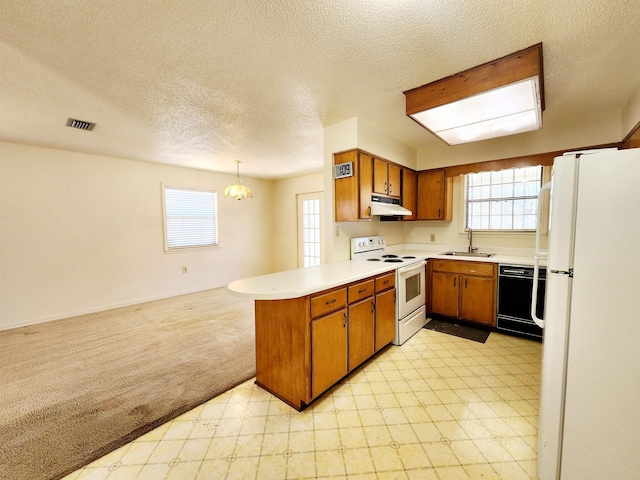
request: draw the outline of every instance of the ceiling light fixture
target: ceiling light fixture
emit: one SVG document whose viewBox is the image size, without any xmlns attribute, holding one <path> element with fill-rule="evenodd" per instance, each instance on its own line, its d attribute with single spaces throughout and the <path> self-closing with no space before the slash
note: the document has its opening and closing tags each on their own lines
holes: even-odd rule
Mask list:
<svg viewBox="0 0 640 480">
<path fill-rule="evenodd" d="M 237 160 L 237 175 L 236 182 L 225 189 L 224 194 L 225 196 L 234 198 L 238 200 L 249 198 L 253 197 L 251 190 L 247 186 L 243 185 L 240 179 L 239 174 L 239 165 L 242 161 Z"/>
<path fill-rule="evenodd" d="M 542 42 L 528 48 L 473 68 L 405 92 L 407 115 L 449 145 L 453 145 L 526 132 L 542 128 L 542 112 L 544 108 L 544 95 L 542 53 Z"/>
</svg>

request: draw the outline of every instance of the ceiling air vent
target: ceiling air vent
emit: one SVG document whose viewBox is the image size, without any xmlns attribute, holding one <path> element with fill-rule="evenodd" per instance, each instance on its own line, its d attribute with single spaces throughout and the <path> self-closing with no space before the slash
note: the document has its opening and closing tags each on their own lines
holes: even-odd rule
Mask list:
<svg viewBox="0 0 640 480">
<path fill-rule="evenodd" d="M 95 123 L 88 122 L 80 120 L 69 118 L 67 122 L 66 126 L 83 130 L 86 130 L 91 131 L 95 127 Z"/>
</svg>

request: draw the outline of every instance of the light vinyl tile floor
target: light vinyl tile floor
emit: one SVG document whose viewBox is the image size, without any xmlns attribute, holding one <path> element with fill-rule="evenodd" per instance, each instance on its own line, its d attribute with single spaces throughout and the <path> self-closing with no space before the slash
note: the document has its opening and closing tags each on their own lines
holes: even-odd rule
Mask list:
<svg viewBox="0 0 640 480">
<path fill-rule="evenodd" d="M 460 479 L 536 479 L 538 406 L 541 359 L 541 343 L 493 332 L 483 344 L 423 329 L 400 347 L 389 345 L 300 413 L 257 386 L 250 380 L 152 431 L 68 476 L 64 480 L 314 479 L 319 478 L 455 480 Z"/>
</svg>

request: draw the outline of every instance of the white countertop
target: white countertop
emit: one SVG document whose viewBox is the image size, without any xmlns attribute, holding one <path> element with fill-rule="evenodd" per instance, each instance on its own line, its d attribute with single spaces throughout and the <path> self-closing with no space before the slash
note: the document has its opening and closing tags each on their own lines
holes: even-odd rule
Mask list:
<svg viewBox="0 0 640 480">
<path fill-rule="evenodd" d="M 243 279 L 235 281 L 228 285 L 230 292 L 237 296 L 252 298 L 256 300 L 276 300 L 300 297 L 390 271 L 394 270 L 398 267 L 397 263 L 357 261 L 343 261 L 313 267 L 291 270 Z"/>
<path fill-rule="evenodd" d="M 308 295 L 394 270 L 407 264 L 347 260 L 340 262 L 325 264 L 314 267 L 291 270 L 237 280 L 228 285 L 229 291 L 236 296 L 261 300 L 279 300 L 291 298 L 296 298 Z M 423 259 L 442 259 L 486 262 L 517 265 L 533 265 L 533 256 L 528 256 L 497 254 L 491 257 L 454 257 L 423 250 L 404 249 L 386 252 L 402 256 L 411 255 L 417 257 L 416 261 Z"/>
</svg>

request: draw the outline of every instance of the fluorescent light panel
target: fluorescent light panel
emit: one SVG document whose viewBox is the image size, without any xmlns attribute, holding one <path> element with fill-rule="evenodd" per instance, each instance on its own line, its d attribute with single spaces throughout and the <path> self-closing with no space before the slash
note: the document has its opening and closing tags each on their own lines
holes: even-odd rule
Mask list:
<svg viewBox="0 0 640 480">
<path fill-rule="evenodd" d="M 539 88 L 539 78 L 536 76 L 520 81 L 428 110 L 411 114 L 412 118 L 450 145 L 482 140 L 540 129 L 542 125 L 542 117 Z"/>
</svg>

